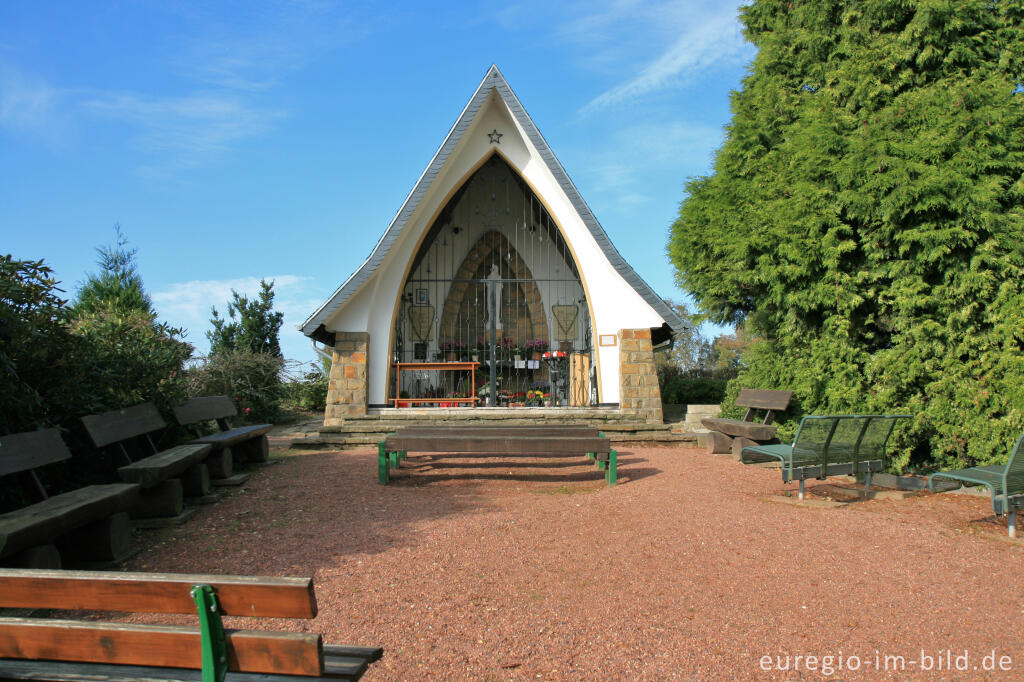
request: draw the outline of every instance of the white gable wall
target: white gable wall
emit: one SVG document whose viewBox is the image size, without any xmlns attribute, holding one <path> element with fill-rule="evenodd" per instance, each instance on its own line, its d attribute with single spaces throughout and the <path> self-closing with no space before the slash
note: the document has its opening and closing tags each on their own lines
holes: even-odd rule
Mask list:
<svg viewBox="0 0 1024 682">
<path fill-rule="evenodd" d="M 496 92 L 492 92 L 419 203 L 417 208 L 373 276 L 324 323 L 328 331 L 368 331 L 370 339 L 367 373 L 370 405 L 385 403 L 391 339 L 398 296 L 421 239 L 449 198 L 477 167 L 497 149 L 527 182 L 561 228 L 566 241 L 575 255 L 590 307 L 599 376 L 600 399 L 602 403 L 619 403 L 619 348 L 596 345 L 601 335 L 615 335 L 621 329 L 654 328 L 662 326 L 664 320 L 623 278 L 611 264 L 540 155 Z M 503 135 L 499 144 L 491 143 L 487 133 L 495 129 Z"/>
</svg>

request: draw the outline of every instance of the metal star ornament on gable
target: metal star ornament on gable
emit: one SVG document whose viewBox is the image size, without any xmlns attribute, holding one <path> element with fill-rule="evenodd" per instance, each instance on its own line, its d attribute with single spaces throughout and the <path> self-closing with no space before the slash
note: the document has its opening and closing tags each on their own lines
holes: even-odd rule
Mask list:
<svg viewBox="0 0 1024 682">
<path fill-rule="evenodd" d="M 493 132 L 488 133 L 489 138 L 491 143 L 500 144 L 500 139 L 503 135 L 495 129 L 491 131 Z"/>
</svg>

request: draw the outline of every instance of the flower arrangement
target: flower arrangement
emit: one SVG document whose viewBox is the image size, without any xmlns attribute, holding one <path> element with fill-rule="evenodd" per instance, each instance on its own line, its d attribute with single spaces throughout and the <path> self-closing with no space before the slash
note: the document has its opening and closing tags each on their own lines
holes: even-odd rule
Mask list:
<svg viewBox="0 0 1024 682">
<path fill-rule="evenodd" d="M 542 406 L 545 397 L 543 391 L 539 390 L 529 390 L 526 394 L 526 404 L 532 406 Z"/>
<path fill-rule="evenodd" d="M 539 338 L 526 341 L 523 347 L 524 351 L 528 354 L 536 352 L 537 353 L 542 353 L 549 348 L 549 343 L 547 339 L 541 339 Z"/>
</svg>

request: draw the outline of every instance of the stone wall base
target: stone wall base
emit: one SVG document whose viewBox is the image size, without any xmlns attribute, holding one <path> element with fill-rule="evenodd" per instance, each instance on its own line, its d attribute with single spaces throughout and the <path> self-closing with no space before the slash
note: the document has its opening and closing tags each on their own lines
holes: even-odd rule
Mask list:
<svg viewBox="0 0 1024 682">
<path fill-rule="evenodd" d="M 619 363 L 620 409 L 624 412 L 631 412 L 647 423 L 663 423 L 662 402 L 655 365 L 650 329 L 624 329 L 619 331 Z"/>
</svg>

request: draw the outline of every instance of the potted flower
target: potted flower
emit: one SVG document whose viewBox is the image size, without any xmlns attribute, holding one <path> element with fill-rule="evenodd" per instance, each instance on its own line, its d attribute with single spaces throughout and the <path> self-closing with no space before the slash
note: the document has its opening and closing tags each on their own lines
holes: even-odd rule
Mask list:
<svg viewBox="0 0 1024 682">
<path fill-rule="evenodd" d="M 526 355 L 535 360 L 540 360 L 541 354 L 547 350 L 549 346 L 547 339 L 541 339 L 539 338 L 526 341 L 523 347 Z"/>
<path fill-rule="evenodd" d="M 492 393 L 490 382 L 486 382 L 477 390 L 477 394 L 484 402 L 484 404 L 490 406 L 495 404 L 497 396 Z M 496 381 L 499 391 L 502 379 L 502 376 L 496 376 Z"/>
<path fill-rule="evenodd" d="M 479 361 L 480 357 L 486 357 L 486 354 L 489 349 L 489 346 L 483 336 L 478 336 L 471 352 L 472 359 L 474 362 Z"/>
<path fill-rule="evenodd" d="M 450 340 L 445 340 L 439 346 L 439 350 L 443 353 L 446 360 L 449 361 L 457 361 L 461 353 L 465 348 L 465 344 L 458 341 Z"/>
</svg>

